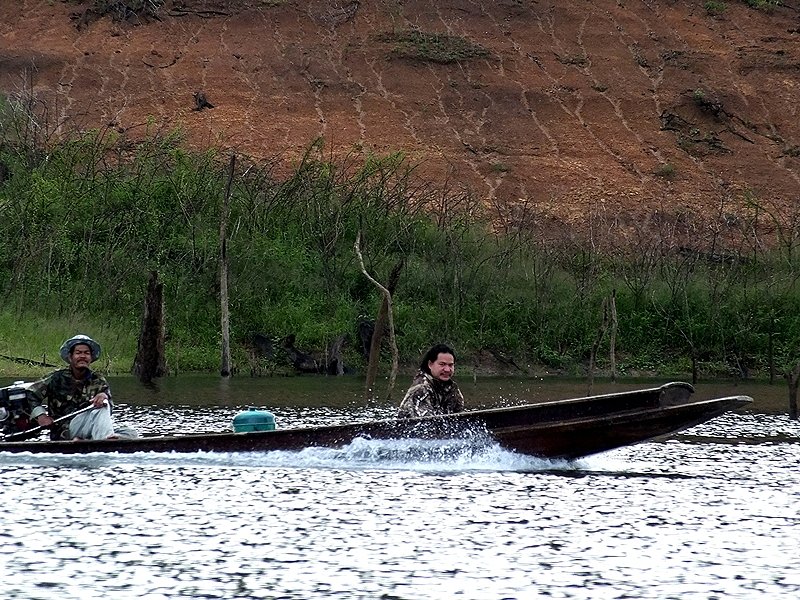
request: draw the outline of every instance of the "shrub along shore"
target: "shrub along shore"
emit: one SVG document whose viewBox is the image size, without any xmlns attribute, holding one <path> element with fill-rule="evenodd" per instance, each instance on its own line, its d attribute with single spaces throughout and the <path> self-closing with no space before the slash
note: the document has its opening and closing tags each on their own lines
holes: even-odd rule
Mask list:
<svg viewBox="0 0 800 600">
<path fill-rule="evenodd" d="M 250 161 L 240 157 L 232 182 L 227 223 L 231 336 L 235 369 L 242 373 L 280 373 L 282 367 L 250 353 L 254 332 L 278 339 L 294 334 L 297 347 L 322 358 L 338 337 L 346 335 L 345 360 L 349 367 L 364 370 L 357 330 L 359 321 L 376 317 L 381 293 L 361 272 L 353 245 L 359 231 L 366 270 L 384 285 L 392 269 L 400 269 L 392 304 L 401 363 L 412 366 L 431 343 L 445 340 L 458 349 L 460 362 L 478 371 L 513 365 L 522 373 L 546 372 L 582 375 L 592 363 L 601 375 L 613 366 L 619 376 L 637 373 L 683 376 L 782 376 L 800 357 L 800 291 L 798 287 L 797 220 L 772 214 L 751 197 L 753 221 L 738 224 L 735 248 L 720 249 L 721 238 L 693 238 L 672 222 L 623 234 L 602 221 L 591 221 L 592 236 L 560 235 L 532 208 L 488 207 L 457 186 L 422 180 L 403 154 L 330 156 L 318 139 L 289 172 L 280 171 L 278 161 Z M 152 132 L 135 141 L 111 129 L 47 140 L 28 128 L 7 103 L 0 103 L 0 356 L 0 374 L 24 374 L 49 370 L 12 361 L 18 357 L 56 365 L 60 341 L 78 331 L 97 337 L 107 351 L 100 367 L 111 373 L 129 372 L 135 353 L 148 277 L 155 270 L 164 284 L 168 365 L 172 372 L 217 371 L 220 363 L 220 231 L 228 155 L 187 151 L 179 133 Z M 772 243 L 767 246 L 757 227 L 768 221 Z"/>
</svg>

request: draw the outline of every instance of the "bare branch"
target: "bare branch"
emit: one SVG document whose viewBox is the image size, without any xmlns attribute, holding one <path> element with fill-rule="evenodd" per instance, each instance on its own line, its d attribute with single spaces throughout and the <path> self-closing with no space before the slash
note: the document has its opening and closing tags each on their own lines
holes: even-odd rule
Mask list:
<svg viewBox="0 0 800 600">
<path fill-rule="evenodd" d="M 365 277 L 377 287 L 383 296 L 386 303 L 389 331 L 389 337 L 392 353 L 392 365 L 387 393 L 387 400 L 391 400 L 391 395 L 395 384 L 397 373 L 399 369 L 399 354 L 396 342 L 393 314 L 391 292 L 370 275 L 366 270 L 360 246 L 362 234 L 359 229 L 354 245 L 354 250 L 359 262 L 360 268 Z"/>
</svg>

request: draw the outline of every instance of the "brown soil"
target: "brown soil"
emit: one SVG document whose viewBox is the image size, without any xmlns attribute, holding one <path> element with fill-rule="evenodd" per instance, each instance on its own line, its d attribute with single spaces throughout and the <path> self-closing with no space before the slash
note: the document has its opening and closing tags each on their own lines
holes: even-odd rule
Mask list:
<svg viewBox="0 0 800 600">
<path fill-rule="evenodd" d="M 680 232 L 682 240 L 701 244 L 727 231 L 742 233 L 753 201 L 789 222 L 798 218 L 800 179 L 800 24 L 797 0 L 788 0 L 770 10 L 755 10 L 738 0 L 728 0 L 722 13 L 711 16 L 701 0 L 380 0 L 375 2 L 310 0 L 166 1 L 156 20 L 132 17 L 122 21 L 84 11 L 91 3 L 28 0 L 0 3 L 0 93 L 19 94 L 29 85 L 65 123 L 64 128 L 112 127 L 135 136 L 154 129 L 181 126 L 194 147 L 214 146 L 256 157 L 280 157 L 287 168 L 320 135 L 331 152 L 385 153 L 401 150 L 422 164 L 422 173 L 456 189 L 463 186 L 491 207 L 499 223 L 506 217 L 549 232 L 590 234 L 597 239 L 652 230 Z M 489 55 L 448 64 L 404 58 L 395 52 L 389 34 L 414 30 L 451 36 L 484 47 Z M 202 92 L 213 107 L 197 110 L 195 92 Z"/>
</svg>

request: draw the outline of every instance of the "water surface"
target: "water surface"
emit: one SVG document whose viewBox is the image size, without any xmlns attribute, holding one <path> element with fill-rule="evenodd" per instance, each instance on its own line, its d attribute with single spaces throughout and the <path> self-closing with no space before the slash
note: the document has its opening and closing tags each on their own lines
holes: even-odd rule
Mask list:
<svg viewBox="0 0 800 600">
<path fill-rule="evenodd" d="M 0 454 L 0 563 L 5 597 L 30 599 L 73 598 L 281 598 L 414 599 L 643 598 L 662 599 L 800 598 L 800 522 L 799 426 L 771 407 L 780 405 L 779 395 L 745 412 L 726 415 L 665 442 L 641 444 L 568 464 L 511 454 L 484 440 L 435 442 L 357 440 L 346 448 L 243 454 L 160 454 L 51 456 Z M 393 404 L 363 402 L 358 380 L 234 380 L 221 385 L 215 378 L 166 381 L 158 391 L 145 390 L 130 380 L 113 380 L 118 420 L 137 424 L 143 431 L 222 430 L 246 404 L 271 408 L 282 428 L 393 415 Z M 560 398 L 584 394 L 586 389 L 542 383 L 500 381 L 468 396 L 474 402 L 518 403 L 537 394 Z M 723 384 L 710 395 L 757 394 Z"/>
</svg>

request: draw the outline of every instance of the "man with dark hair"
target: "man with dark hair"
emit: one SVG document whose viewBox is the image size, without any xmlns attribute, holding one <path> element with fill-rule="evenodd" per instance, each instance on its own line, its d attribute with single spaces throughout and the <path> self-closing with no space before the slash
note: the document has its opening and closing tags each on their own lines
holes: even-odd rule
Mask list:
<svg viewBox="0 0 800 600">
<path fill-rule="evenodd" d="M 437 344 L 429 349 L 423 357 L 419 370 L 399 407 L 398 418 L 406 418 L 439 415 L 464 411 L 464 399 L 456 383 L 452 379 L 455 368 L 455 355 L 453 349 L 444 344 Z"/>
<path fill-rule="evenodd" d="M 32 384 L 28 388 L 37 403 L 31 411 L 31 416 L 41 427 L 52 427 L 50 436 L 52 440 L 75 439 L 100 439 L 116 437 L 111 416 L 111 391 L 105 378 L 89 369 L 89 364 L 97 360 L 101 352 L 100 345 L 88 336 L 77 335 L 64 342 L 60 349 L 61 358 L 68 363 L 70 367 L 59 370 Z M 54 421 L 91 405 L 95 409 L 80 413 L 70 420 L 53 425 Z"/>
</svg>

